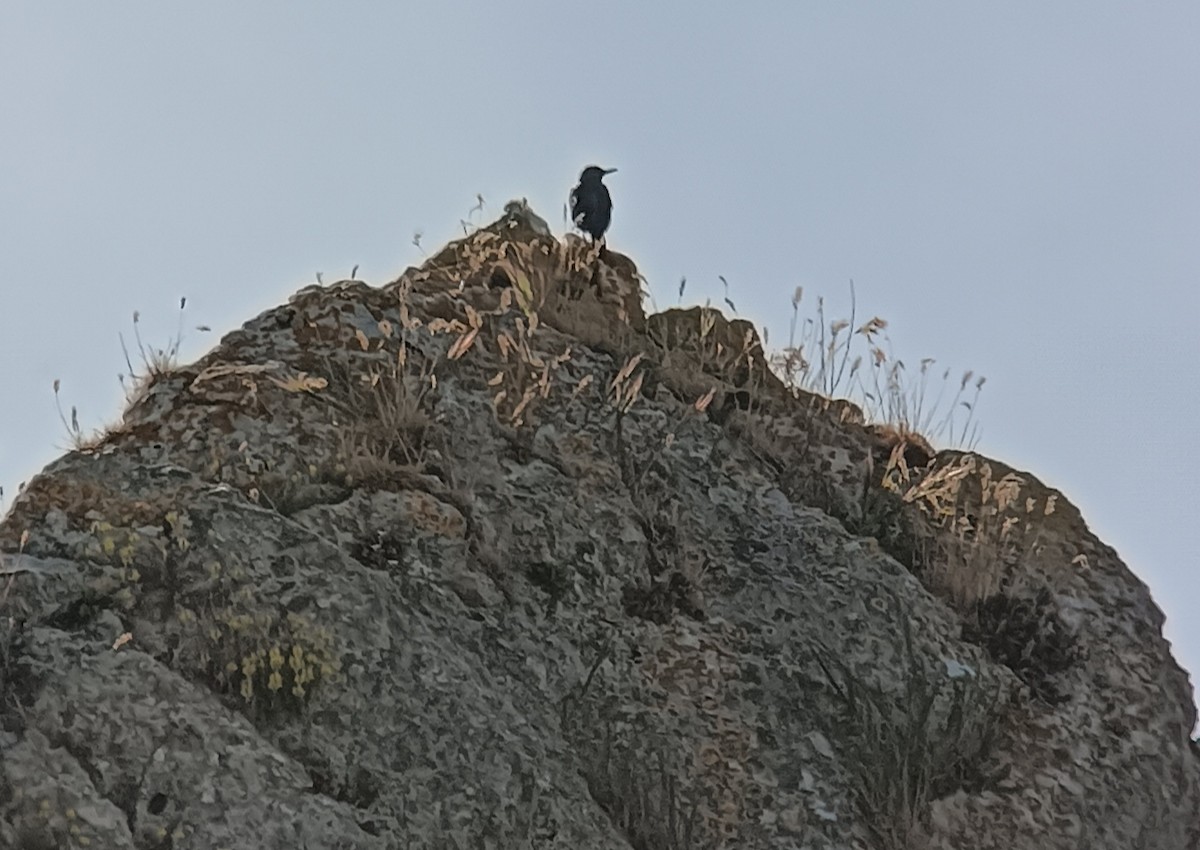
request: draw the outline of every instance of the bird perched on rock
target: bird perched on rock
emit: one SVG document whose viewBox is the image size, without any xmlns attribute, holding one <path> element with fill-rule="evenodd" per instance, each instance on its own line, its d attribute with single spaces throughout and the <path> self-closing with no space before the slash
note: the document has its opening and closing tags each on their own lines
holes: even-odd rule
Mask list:
<svg viewBox="0 0 1200 850">
<path fill-rule="evenodd" d="M 602 182 L 605 175 L 614 172 L 618 169 L 604 169 L 593 165 L 587 167 L 582 171 L 578 185 L 572 190 L 570 197 L 570 210 L 573 223 L 581 230 L 591 235 L 594 240 L 600 240 L 610 224 L 612 207 L 611 197 L 607 188 Z"/>
</svg>

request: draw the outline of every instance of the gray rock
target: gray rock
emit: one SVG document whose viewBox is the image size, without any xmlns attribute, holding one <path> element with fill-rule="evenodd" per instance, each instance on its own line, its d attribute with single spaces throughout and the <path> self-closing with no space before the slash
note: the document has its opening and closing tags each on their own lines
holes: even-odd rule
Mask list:
<svg viewBox="0 0 1200 850">
<path fill-rule="evenodd" d="M 949 451 L 885 488 L 880 441 L 851 406 L 788 391 L 767 369 L 748 324 L 693 310 L 642 317 L 633 262 L 553 237 L 524 206 L 379 289 L 354 281 L 306 289 L 230 334 L 202 360 L 151 376 L 118 425 L 94 447 L 64 456 L 26 486 L 0 528 L 0 779 L 0 843 L 29 847 L 244 848 L 347 847 L 1178 848 L 1199 846 L 1200 761 L 1188 738 L 1195 719 L 1187 677 L 1173 661 L 1148 590 L 1088 528 L 1062 495 L 993 460 Z"/>
</svg>

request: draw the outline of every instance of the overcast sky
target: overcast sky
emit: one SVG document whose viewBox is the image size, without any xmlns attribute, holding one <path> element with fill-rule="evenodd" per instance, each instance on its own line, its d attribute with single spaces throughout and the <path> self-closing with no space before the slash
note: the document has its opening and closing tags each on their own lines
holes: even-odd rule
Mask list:
<svg viewBox="0 0 1200 850">
<path fill-rule="evenodd" d="M 1081 507 L 1090 525 L 1152 587 L 1183 665 L 1200 671 L 1200 620 L 1187 620 L 1200 591 L 1196 554 L 1200 353 L 1194 326 L 1200 297 L 1200 3 L 1188 2 L 822 3 L 557 3 L 59 2 L 4 0 L 0 11 L 0 387 L 0 481 L 8 497 L 67 444 L 50 389 L 55 377 L 86 428 L 120 415 L 121 333 L 130 336 L 135 309 L 147 340 L 161 346 L 175 332 L 179 297 L 186 296 L 184 355 L 194 358 L 227 332 L 316 278 L 335 281 L 359 263 L 359 277 L 380 284 L 420 258 L 412 233 L 430 250 L 454 235 L 480 193 L 494 218 L 509 197 L 523 196 L 560 230 L 563 201 L 583 164 L 617 167 L 610 245 L 637 260 L 660 308 L 673 305 L 680 276 L 688 276 L 687 301 L 722 298 L 721 274 L 738 309 L 783 340 L 793 287 L 827 295 L 833 314 L 844 313 L 853 278 L 860 317 L 885 316 L 897 356 L 985 374 L 980 451 L 1032 472 Z"/>
</svg>

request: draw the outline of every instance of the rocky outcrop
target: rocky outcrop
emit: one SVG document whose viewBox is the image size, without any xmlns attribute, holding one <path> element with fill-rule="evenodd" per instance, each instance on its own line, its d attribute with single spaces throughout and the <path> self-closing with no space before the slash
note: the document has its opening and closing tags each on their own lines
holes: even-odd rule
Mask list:
<svg viewBox="0 0 1200 850">
<path fill-rule="evenodd" d="M 147 375 L 117 428 L 53 463 L 22 491 L 0 529 L 0 718 L 0 846 L 152 848 L 438 847 L 687 848 L 1183 848 L 1200 846 L 1200 758 L 1188 737 L 1196 719 L 1187 678 L 1172 659 L 1150 594 L 1062 497 L 1030 476 L 973 454 L 911 450 L 916 441 L 866 428 L 854 406 L 789 391 L 766 367 L 754 328 L 706 308 L 644 316 L 633 262 L 577 240 L 560 241 L 520 202 L 502 217 L 380 289 L 353 280 L 304 290 L 230 334 L 200 362 Z"/>
</svg>

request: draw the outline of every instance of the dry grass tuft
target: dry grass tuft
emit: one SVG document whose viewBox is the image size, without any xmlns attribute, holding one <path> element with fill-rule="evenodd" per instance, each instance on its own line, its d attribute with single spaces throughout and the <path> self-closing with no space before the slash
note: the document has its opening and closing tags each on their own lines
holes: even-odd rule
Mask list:
<svg viewBox="0 0 1200 850">
<path fill-rule="evenodd" d="M 139 401 L 158 378 L 173 373 L 178 367 L 179 352 L 184 338 L 183 325 L 186 301 L 185 297 L 180 299 L 178 323 L 175 333 L 161 349 L 145 344 L 140 331 L 140 312 L 135 310 L 132 317 L 135 343 L 140 359 L 140 367 L 135 367 L 123 334 L 119 334 L 127 372 L 117 374 L 125 399 L 125 409 L 129 410 Z M 61 380 L 55 378 L 53 385 L 56 409 L 68 439 L 68 445 L 72 450 L 84 452 L 95 450 L 109 437 L 121 431 L 121 423 L 115 423 L 85 431 L 80 424 L 77 406 L 71 405 L 69 420 L 64 410 L 60 397 Z M 200 324 L 195 330 L 207 332 L 211 329 Z"/>
<path fill-rule="evenodd" d="M 1057 677 L 1080 660 L 1078 637 L 1065 625 L 1048 579 L 1035 568 L 1043 543 L 1042 522 L 1056 511 L 1057 494 L 1034 497 L 1027 495 L 1025 478 L 1014 471 L 996 475 L 990 462 L 968 453 L 915 477 L 895 453 L 884 474 L 883 487 L 907 506 L 910 559 L 914 573 L 931 592 L 948 602 L 963 619 L 963 639 L 982 647 L 994 660 L 1010 668 L 1027 685 L 1034 696 L 1052 706 L 1067 699 L 1058 686 Z"/>
<path fill-rule="evenodd" d="M 912 483 L 905 479 L 910 473 L 901 466 L 889 466 L 883 485 L 899 492 L 904 502 L 916 507 L 914 530 L 919 543 L 919 573 L 925 585 L 962 612 L 999 592 L 1013 588 L 1021 564 L 1032 557 L 1042 538 L 1036 523 L 1030 521 L 1035 511 L 1054 512 L 1053 500 L 1040 507 L 1021 497 L 1025 479 L 1012 471 L 996 478 L 990 464 L 976 455 L 967 453 L 954 462 L 943 464 Z"/>
<path fill-rule="evenodd" d="M 68 436 L 68 444 L 74 451 L 87 451 L 96 447 L 106 435 L 106 429 L 96 429 L 86 432 L 82 428 L 79 421 L 77 407 L 72 405 L 70 409 L 70 421 L 65 415 L 60 398 L 61 381 L 56 378 L 53 382 L 53 389 L 55 400 L 55 405 L 61 422 Z"/>
<path fill-rule="evenodd" d="M 931 384 L 933 358 L 922 359 L 915 377 L 908 372 L 905 363 L 893 356 L 886 332 L 888 321 L 876 316 L 856 327 L 856 295 L 851 281 L 850 318 L 827 321 L 823 296 L 817 298 L 816 315 L 801 320 L 802 286 L 794 290 L 788 345 L 769 356 L 770 366 L 789 388 L 818 394 L 831 398 L 843 396 L 859 404 L 870 423 L 889 425 L 901 431 L 953 446 L 973 447 L 980 439 L 974 413 L 985 379 L 969 370 L 963 373 L 953 394 L 948 396 L 948 387 L 953 387 L 949 369 L 944 370 L 934 396 Z"/>
<path fill-rule="evenodd" d="M 585 775 L 591 795 L 605 811 L 635 850 L 683 850 L 711 846 L 711 842 L 700 843 L 699 801 L 688 803 L 668 761 L 665 748 L 659 747 L 647 762 L 614 742 L 614 721 L 609 721 L 598 760 L 590 761 Z"/>
<path fill-rule="evenodd" d="M 117 377 L 126 395 L 127 406 L 131 406 L 156 378 L 173 373 L 178 366 L 179 355 L 184 337 L 183 325 L 187 299 L 181 296 L 179 304 L 179 313 L 176 331 L 164 347 L 158 348 L 145 343 L 140 332 L 140 311 L 134 311 L 132 319 L 135 342 L 140 360 L 140 367 L 135 367 L 123 334 L 119 336 L 127 371 Z M 210 329 L 201 324 L 196 330 L 207 333 Z"/>
<path fill-rule="evenodd" d="M 435 362 L 427 361 L 415 369 L 406 369 L 406 349 L 402 344 L 395 360 L 384 366 L 372 367 L 349 387 L 352 406 L 359 411 L 341 431 L 342 446 L 338 454 L 344 459 L 349 473 L 356 478 L 369 477 L 369 470 L 404 468 L 420 469 L 423 462 L 427 432 L 431 422 L 424 409 L 425 399 L 436 385 Z"/>
<path fill-rule="evenodd" d="M 560 706 L 562 726 L 584 754 L 580 769 L 592 798 L 604 810 L 632 848 L 639 850 L 700 850 L 719 845 L 706 833 L 703 814 L 714 807 L 703 787 L 687 782 L 686 756 L 647 718 L 618 705 L 614 698 L 588 699 L 588 693 L 601 666 L 610 660 L 612 644 L 600 648 L 585 680 L 566 696 Z"/>
<path fill-rule="evenodd" d="M 24 552 L 29 540 L 30 534 L 27 529 L 22 532 L 19 542 L 17 552 L 13 554 L 0 553 L 0 575 L 8 574 L 0 587 L 0 610 L 6 605 L 17 575 L 21 571 L 19 567 L 19 561 Z M 12 628 L 12 621 L 9 617 L 8 627 Z"/>
<path fill-rule="evenodd" d="M 896 692 L 859 679 L 826 647 L 818 660 L 843 711 L 837 716 L 837 736 L 849 742 L 846 763 L 855 773 L 858 806 L 879 847 L 889 850 L 912 850 L 921 847 L 930 803 L 963 788 L 989 787 L 995 780 L 979 771 L 1001 723 L 1002 692 L 980 680 L 977 671 L 956 662 L 935 670 L 926 669 L 914 649 L 912 619 L 898 608 L 899 600 L 893 596 L 890 603 L 899 614 L 902 685 Z"/>
<path fill-rule="evenodd" d="M 424 356 L 407 341 L 404 333 L 417 331 L 421 324 L 409 315 L 407 287 L 398 288 L 402 329 L 386 321 L 379 322 L 382 338 L 371 343 L 360 329 L 353 334 L 349 348 L 342 348 L 334 358 L 324 362 L 323 375 L 316 379 L 323 391 L 316 395 L 333 410 L 339 443 L 334 451 L 348 482 L 389 480 L 404 472 L 421 471 L 425 461 L 432 424 L 428 411 L 431 393 L 436 392 L 441 356 Z"/>
</svg>

